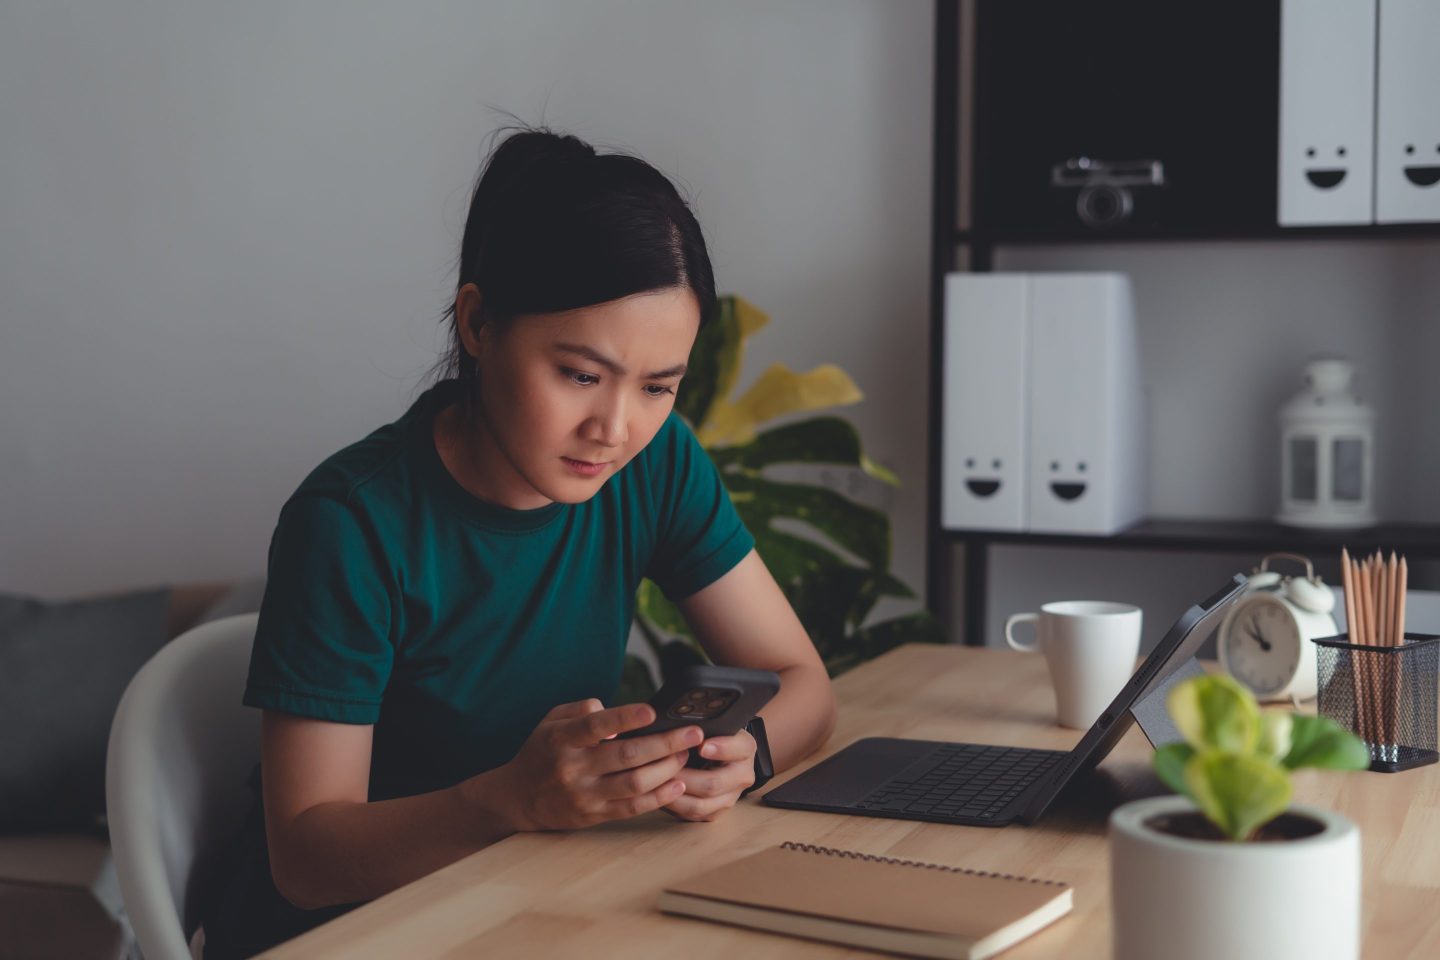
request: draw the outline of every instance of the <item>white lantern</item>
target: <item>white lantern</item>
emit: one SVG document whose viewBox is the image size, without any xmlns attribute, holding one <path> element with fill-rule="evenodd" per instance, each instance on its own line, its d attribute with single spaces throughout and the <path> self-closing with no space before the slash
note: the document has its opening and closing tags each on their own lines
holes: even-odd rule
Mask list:
<svg viewBox="0 0 1440 960">
<path fill-rule="evenodd" d="M 1310 362 L 1305 369 L 1306 387 L 1280 409 L 1282 476 L 1281 510 L 1276 520 L 1282 524 L 1305 527 L 1354 528 L 1374 525 L 1373 486 L 1374 413 L 1353 392 L 1354 369 L 1351 363 L 1336 358 Z"/>
</svg>

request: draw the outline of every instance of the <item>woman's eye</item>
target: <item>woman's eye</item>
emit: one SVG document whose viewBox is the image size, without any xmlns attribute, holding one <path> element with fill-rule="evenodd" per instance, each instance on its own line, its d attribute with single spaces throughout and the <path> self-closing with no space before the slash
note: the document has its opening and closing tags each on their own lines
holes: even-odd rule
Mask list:
<svg viewBox="0 0 1440 960">
<path fill-rule="evenodd" d="M 674 393 L 674 389 L 667 386 L 653 384 L 647 385 L 645 389 L 647 394 L 652 397 L 660 397 L 665 395 Z"/>
<path fill-rule="evenodd" d="M 572 381 L 581 386 L 589 386 L 599 382 L 596 376 L 572 370 L 566 370 L 565 372 Z"/>
</svg>

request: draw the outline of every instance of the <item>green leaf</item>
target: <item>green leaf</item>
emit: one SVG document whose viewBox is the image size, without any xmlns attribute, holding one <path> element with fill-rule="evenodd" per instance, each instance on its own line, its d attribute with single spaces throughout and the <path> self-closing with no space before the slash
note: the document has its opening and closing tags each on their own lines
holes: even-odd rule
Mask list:
<svg viewBox="0 0 1440 960">
<path fill-rule="evenodd" d="M 860 465 L 863 471 L 873 477 L 896 487 L 901 485 L 899 477 L 892 471 L 880 464 L 872 460 L 867 456 L 862 456 Z"/>
<path fill-rule="evenodd" d="M 655 693 L 657 688 L 646 663 L 638 657 L 629 653 L 625 658 L 620 682 L 613 705 L 645 702 Z"/>
<path fill-rule="evenodd" d="M 888 569 L 891 546 L 888 518 L 883 512 L 856 502 L 830 489 L 813 485 L 784 483 L 740 474 L 724 475 L 724 482 L 732 493 L 732 499 L 752 534 L 778 517 L 790 518 L 808 525 L 873 568 Z"/>
<path fill-rule="evenodd" d="M 843 640 L 838 649 L 826 662 L 827 670 L 833 678 L 862 662 L 872 659 L 897 646 L 907 643 L 943 643 L 945 639 L 942 627 L 928 611 L 922 610 L 913 613 L 858 629 Z"/>
<path fill-rule="evenodd" d="M 1370 757 L 1368 749 L 1360 739 L 1328 718 L 1296 714 L 1293 718 L 1293 725 L 1290 747 L 1282 762 L 1287 769 L 1314 767 L 1345 770 L 1360 770 L 1369 767 Z"/>
<path fill-rule="evenodd" d="M 641 581 L 636 598 L 636 612 L 652 625 L 662 631 L 671 635 L 688 636 L 692 634 L 688 623 L 680 612 L 664 595 L 660 588 L 648 579 Z"/>
<path fill-rule="evenodd" d="M 1208 818 L 1232 840 L 1241 841 L 1250 838 L 1255 830 L 1284 811 L 1291 799 L 1291 784 L 1285 771 L 1276 763 L 1263 757 L 1212 750 L 1205 750 L 1196 753 L 1185 765 L 1184 778 L 1191 797 Z"/>
<path fill-rule="evenodd" d="M 733 386 L 740 362 L 743 338 L 740 322 L 736 314 L 735 297 L 725 296 L 718 299 L 714 315 L 702 327 L 692 348 L 688 361 L 688 370 L 677 393 L 675 408 L 689 423 L 694 431 L 699 431 L 715 406 Z"/>
<path fill-rule="evenodd" d="M 1186 765 L 1196 751 L 1188 743 L 1178 742 L 1165 745 L 1157 749 L 1154 756 L 1154 766 L 1157 774 L 1164 783 L 1179 794 L 1194 799 L 1186 782 L 1184 772 Z"/>
<path fill-rule="evenodd" d="M 805 539 L 771 529 L 762 525 L 752 524 L 742 508 L 739 513 L 756 539 L 756 550 L 776 581 L 788 595 L 801 578 L 846 563 L 834 551 Z"/>
<path fill-rule="evenodd" d="M 1167 698 L 1167 708 L 1185 740 L 1198 750 L 1216 749 L 1246 754 L 1254 750 L 1260 734 L 1260 711 L 1251 692 L 1232 678 L 1224 675 L 1197 676 L 1174 687 Z"/>
<path fill-rule="evenodd" d="M 865 462 L 858 432 L 853 425 L 837 417 L 819 417 L 768 429 L 747 443 L 711 449 L 709 454 L 720 469 L 737 468 L 755 471 L 774 464 L 787 463 L 825 463 L 862 468 Z"/>
</svg>

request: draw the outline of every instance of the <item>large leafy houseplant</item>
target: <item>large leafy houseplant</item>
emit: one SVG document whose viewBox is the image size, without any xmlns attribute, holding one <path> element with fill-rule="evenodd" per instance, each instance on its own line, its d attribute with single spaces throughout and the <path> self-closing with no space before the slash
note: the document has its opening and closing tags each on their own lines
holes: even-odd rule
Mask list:
<svg viewBox="0 0 1440 960">
<path fill-rule="evenodd" d="M 861 401 L 863 396 L 846 372 L 830 364 L 799 374 L 776 362 L 739 397 L 732 397 L 739 376 L 746 340 L 768 322 L 768 316 L 737 296 L 725 296 L 697 339 L 676 405 L 716 465 L 741 518 L 756 540 L 756 549 L 795 610 L 832 676 L 907 641 L 936 642 L 941 638 L 937 623 L 923 610 L 875 623 L 866 622 L 881 597 L 912 598 L 914 592 L 890 573 L 891 540 L 887 515 L 823 485 L 776 478 L 776 469 L 802 463 L 857 470 L 888 484 L 899 484 L 894 474 L 864 456 L 857 430 L 847 420 L 831 415 L 774 423 L 779 419 Z M 684 618 L 653 583 L 644 580 L 636 598 L 636 625 L 667 675 L 674 667 L 702 658 Z M 647 666 L 633 655 L 627 662 L 623 696 L 644 700 L 655 688 Z"/>
</svg>

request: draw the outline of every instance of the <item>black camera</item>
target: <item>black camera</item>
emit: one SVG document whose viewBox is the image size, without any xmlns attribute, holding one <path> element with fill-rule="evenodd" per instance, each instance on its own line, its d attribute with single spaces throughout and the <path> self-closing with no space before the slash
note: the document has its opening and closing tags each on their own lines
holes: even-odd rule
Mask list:
<svg viewBox="0 0 1440 960">
<path fill-rule="evenodd" d="M 1157 202 L 1166 184 L 1163 162 L 1156 160 L 1110 161 L 1081 156 L 1052 165 L 1050 186 L 1063 197 L 1073 196 L 1074 211 L 1080 222 L 1093 229 L 1104 230 L 1123 225 L 1133 227 L 1157 223 Z"/>
</svg>

